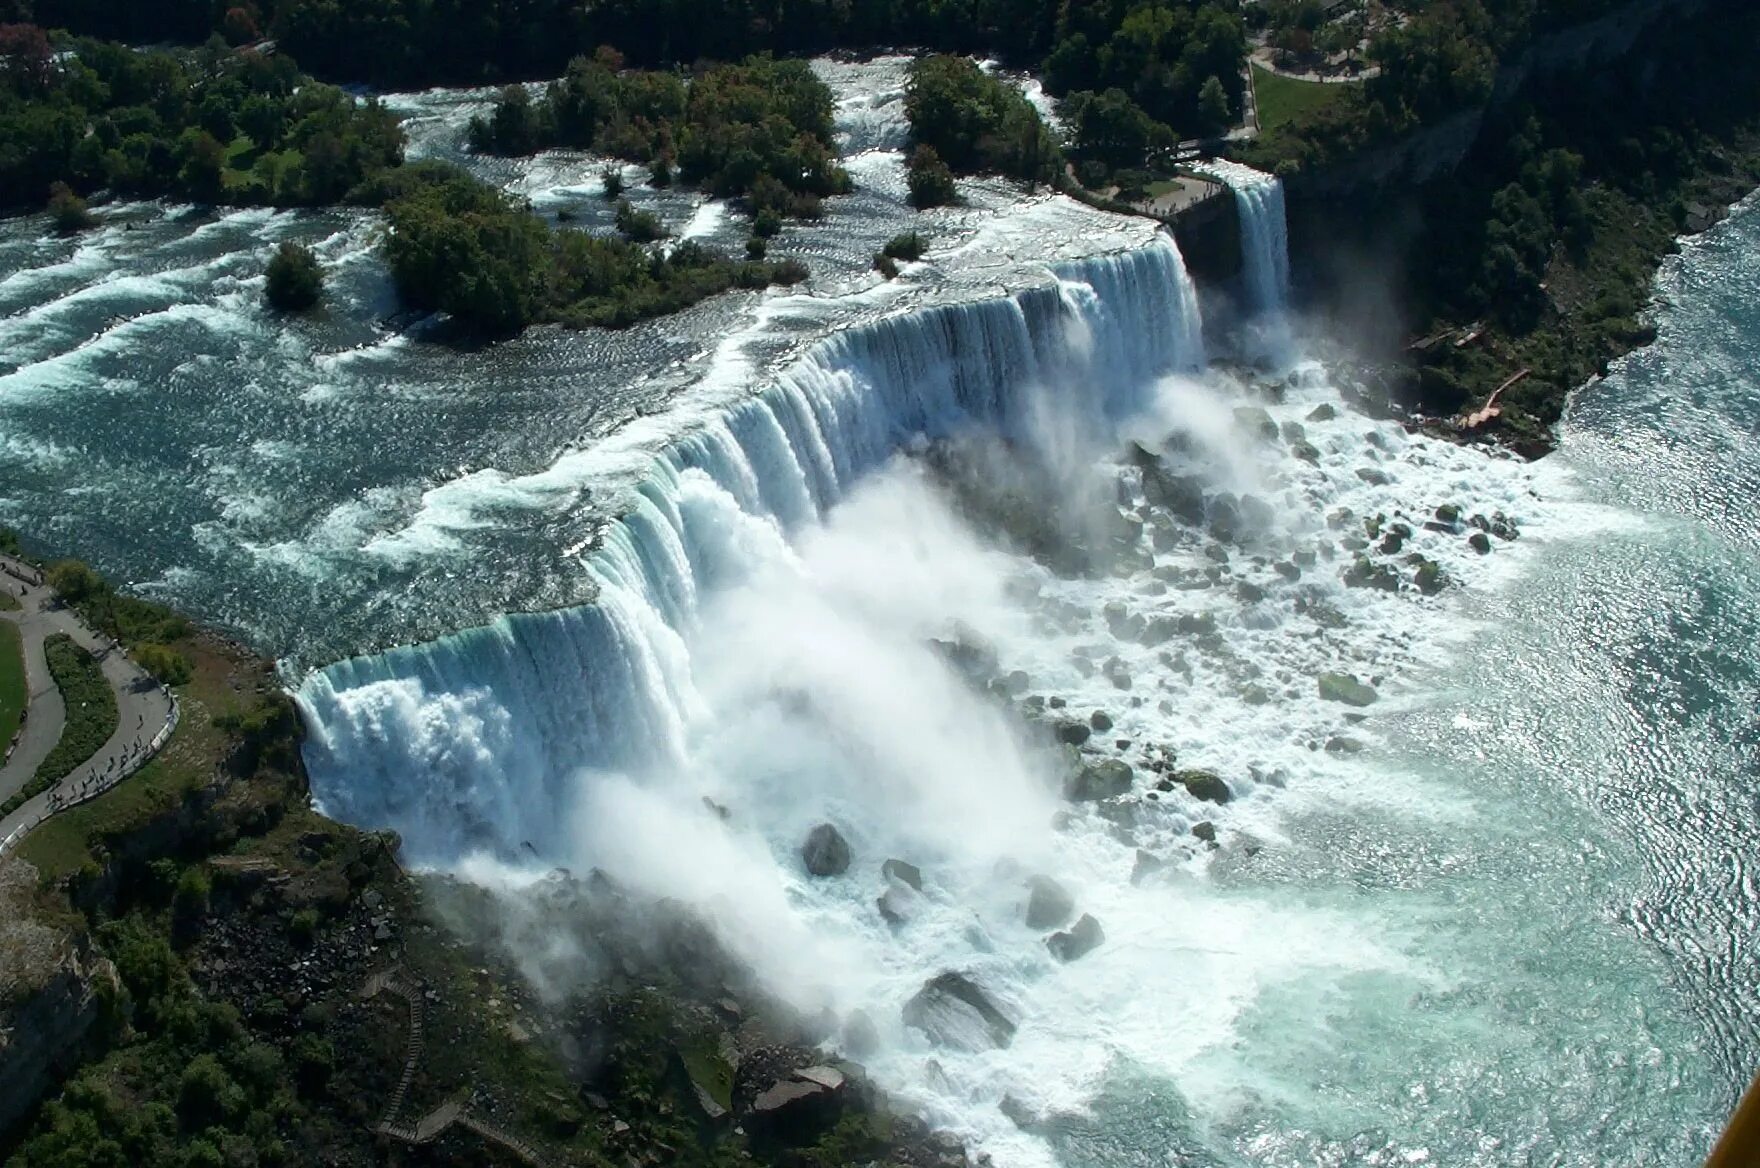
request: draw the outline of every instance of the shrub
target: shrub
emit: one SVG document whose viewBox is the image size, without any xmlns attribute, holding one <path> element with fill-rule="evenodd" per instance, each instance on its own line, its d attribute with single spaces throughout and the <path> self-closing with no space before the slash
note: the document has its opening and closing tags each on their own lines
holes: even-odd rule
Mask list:
<svg viewBox="0 0 1760 1168">
<path fill-rule="evenodd" d="M 608 200 L 616 200 L 620 198 L 625 188 L 623 177 L 620 169 L 615 167 L 607 167 L 601 172 L 602 192 L 604 197 Z"/>
<path fill-rule="evenodd" d="M 653 242 L 665 237 L 667 233 L 657 216 L 650 212 L 637 209 L 627 200 L 620 200 L 617 206 L 616 217 L 616 228 L 630 241 L 638 243 Z"/>
<path fill-rule="evenodd" d="M 882 252 L 876 254 L 873 265 L 874 269 L 879 272 L 885 278 L 890 280 L 899 276 L 899 267 L 894 259 Z"/>
<path fill-rule="evenodd" d="M 289 242 L 283 242 L 266 269 L 265 297 L 272 307 L 281 311 L 302 311 L 317 305 L 322 295 L 323 272 L 315 256 L 308 248 Z"/>
<path fill-rule="evenodd" d="M 912 231 L 895 236 L 887 242 L 882 253 L 890 259 L 914 262 L 920 259 L 927 252 L 928 240 L 920 232 Z"/>
<path fill-rule="evenodd" d="M 89 211 L 86 203 L 65 182 L 57 182 L 51 185 L 47 208 L 57 231 L 63 234 L 71 234 L 95 226 L 98 221 Z"/>
<path fill-rule="evenodd" d="M 956 204 L 959 200 L 952 172 L 933 148 L 927 145 L 919 145 L 913 153 L 909 162 L 908 179 L 911 205 L 920 210 L 936 206 Z"/>
<path fill-rule="evenodd" d="M 135 646 L 133 654 L 138 664 L 162 683 L 173 686 L 187 683 L 193 675 L 192 665 L 184 654 L 163 644 L 149 642 Z"/>
</svg>

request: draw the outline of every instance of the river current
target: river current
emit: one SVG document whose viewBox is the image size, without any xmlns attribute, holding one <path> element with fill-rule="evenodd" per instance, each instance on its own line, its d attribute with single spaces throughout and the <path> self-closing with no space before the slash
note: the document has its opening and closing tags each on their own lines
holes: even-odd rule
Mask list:
<svg viewBox="0 0 1760 1168">
<path fill-rule="evenodd" d="M 1281 193 L 1261 176 L 1227 171 L 1240 199 L 1249 269 L 1239 289 L 1194 288 L 1166 237 L 1062 201 L 977 184 L 967 209 L 931 216 L 932 254 L 893 285 L 866 273 L 868 255 L 902 225 L 900 64 L 826 65 L 859 194 L 781 242 L 815 270 L 809 293 L 731 298 L 619 335 L 536 332 L 515 343 L 465 352 L 426 340 L 430 324 L 400 320 L 365 218 L 126 206 L 97 234 L 56 242 L 33 220 L 0 227 L 0 519 L 279 654 L 313 731 L 306 760 L 328 813 L 401 832 L 410 858 L 519 893 L 559 864 L 694 906 L 774 991 L 805 1009 L 871 1020 L 878 1045 L 862 1059 L 883 1084 L 1005 1165 L 1680 1165 L 1698 1161 L 1760 1057 L 1760 670 L 1752 615 L 1759 610 L 1760 211 L 1751 204 L 1669 263 L 1658 282 L 1660 339 L 1578 394 L 1554 456 L 1535 464 L 1435 442 L 1358 413 L 1288 312 Z M 949 500 L 977 484 L 1025 482 L 1065 536 L 1110 553 L 1086 571 L 1050 571 Z M 900 1012 L 925 979 L 951 968 L 973 978 L 1019 1026 L 1007 1047 L 929 1041 Z M 263 259 L 280 238 L 312 240 L 334 265 L 331 307 L 318 319 L 282 325 L 256 307 Z M 604 215 L 594 159 L 556 153 L 519 166 L 471 162 L 548 212 Z M 1020 709 L 1093 725 L 1083 758 L 1132 766 L 1131 793 L 1103 804 L 1062 799 L 1069 760 L 1025 726 Z M 1063 964 L 1021 917 L 1024 878 L 1052 875 L 1105 930 L 1099 948 Z M 480 93 L 397 97 L 420 154 L 451 156 Z M 739 246 L 736 217 L 682 193 L 642 194 L 679 232 Z M 829 820 L 856 856 L 847 875 L 814 880 L 800 870 L 800 840 Z M 1228 783 L 1226 806 L 1157 783 L 1171 755 Z M 1372 705 L 1324 700 L 1328 672 L 1374 688 Z M 1363 553 L 1395 575 L 1387 591 L 1342 580 Z M 889 856 L 922 868 L 920 892 L 880 876 Z M 1437 566 L 1443 587 L 1420 589 L 1413 555 Z M 1211 358 L 1258 356 L 1258 373 Z"/>
</svg>

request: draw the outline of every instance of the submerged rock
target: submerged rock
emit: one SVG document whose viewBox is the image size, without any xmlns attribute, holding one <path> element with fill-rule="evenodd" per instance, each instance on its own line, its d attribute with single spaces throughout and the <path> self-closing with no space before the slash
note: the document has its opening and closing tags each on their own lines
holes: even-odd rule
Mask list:
<svg viewBox="0 0 1760 1168">
<path fill-rule="evenodd" d="M 1038 875 L 1028 880 L 1029 896 L 1025 914 L 1027 926 L 1036 930 L 1056 928 L 1066 922 L 1073 913 L 1075 905 L 1073 897 L 1061 884 L 1049 877 Z"/>
<path fill-rule="evenodd" d="M 808 872 L 817 877 L 840 875 L 847 870 L 851 861 L 851 850 L 848 843 L 837 829 L 829 824 L 821 824 L 811 830 L 801 849 L 803 862 Z"/>
<path fill-rule="evenodd" d="M 1018 1027 L 974 981 L 959 972 L 944 972 L 929 980 L 904 1006 L 902 1013 L 904 1024 L 918 1030 L 935 1043 L 960 1049 L 977 1050 L 1009 1046 Z"/>
<path fill-rule="evenodd" d="M 1064 795 L 1071 801 L 1083 802 L 1113 798 L 1127 793 L 1132 787 L 1133 771 L 1129 764 L 1117 759 L 1108 759 L 1084 766 L 1065 782 Z"/>
<path fill-rule="evenodd" d="M 1334 420 L 1338 414 L 1336 409 L 1331 403 L 1321 403 L 1306 415 L 1306 422 L 1320 422 Z"/>
<path fill-rule="evenodd" d="M 1321 674 L 1317 681 L 1317 689 L 1321 699 L 1341 703 L 1355 707 L 1367 707 L 1378 700 L 1378 694 L 1373 688 L 1358 681 L 1348 674 L 1330 672 Z"/>
<path fill-rule="evenodd" d="M 1080 959 L 1104 942 L 1104 934 L 1098 921 L 1091 914 L 1083 914 L 1070 930 L 1056 933 L 1046 939 L 1046 943 L 1053 955 L 1064 963 Z"/>
</svg>

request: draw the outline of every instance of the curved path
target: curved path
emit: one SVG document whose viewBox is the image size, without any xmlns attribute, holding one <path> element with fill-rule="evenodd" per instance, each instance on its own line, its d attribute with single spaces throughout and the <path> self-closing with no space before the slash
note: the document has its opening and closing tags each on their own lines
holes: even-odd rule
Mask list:
<svg viewBox="0 0 1760 1168">
<path fill-rule="evenodd" d="M 20 626 L 30 699 L 22 736 L 16 750 L 0 769 L 0 802 L 22 789 L 57 743 L 65 723 L 64 703 L 49 674 L 43 645 L 50 635 L 65 634 L 94 655 L 117 696 L 118 726 L 102 748 L 48 791 L 39 794 L 0 821 L 0 853 L 13 847 L 24 834 L 56 811 L 103 793 L 145 763 L 162 743 L 175 723 L 176 705 L 168 691 L 130 659 L 117 644 L 90 629 L 44 585 L 29 585 L 19 576 L 37 577 L 33 569 L 0 555 L 0 586 L 19 599 L 20 611 L 0 613 L 0 617 Z"/>
</svg>

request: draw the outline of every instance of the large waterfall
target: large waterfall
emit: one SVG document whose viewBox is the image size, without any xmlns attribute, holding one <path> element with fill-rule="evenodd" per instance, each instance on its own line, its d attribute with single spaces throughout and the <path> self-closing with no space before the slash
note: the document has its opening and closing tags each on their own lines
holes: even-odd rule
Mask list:
<svg viewBox="0 0 1760 1168">
<path fill-rule="evenodd" d="M 981 427 L 1054 459 L 1068 442 L 1108 432 L 1142 409 L 1158 376 L 1202 367 L 1203 351 L 1195 294 L 1176 247 L 1163 235 L 1150 247 L 1056 267 L 1047 282 L 1014 295 L 928 308 L 843 331 L 822 342 L 766 389 L 657 452 L 626 513 L 582 566 L 599 587 L 597 604 L 555 612 L 517 615 L 434 642 L 341 662 L 307 679 L 298 694 L 313 733 L 307 753 L 316 793 L 328 811 L 352 822 L 394 827 L 417 860 L 447 864 L 478 847 L 507 856 L 526 849 L 553 863 L 574 858 L 567 835 L 582 773 L 634 773 L 683 762 L 683 734 L 696 693 L 684 639 L 698 623 L 700 596 L 721 577 L 740 573 L 746 549 L 729 516 L 788 532 L 822 516 L 906 443 Z"/>
</svg>

